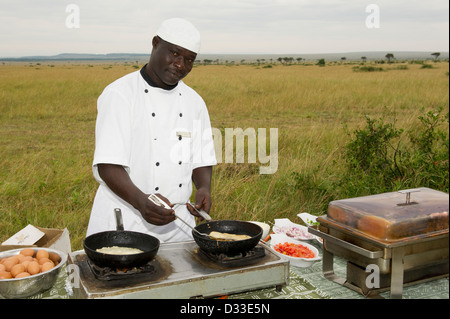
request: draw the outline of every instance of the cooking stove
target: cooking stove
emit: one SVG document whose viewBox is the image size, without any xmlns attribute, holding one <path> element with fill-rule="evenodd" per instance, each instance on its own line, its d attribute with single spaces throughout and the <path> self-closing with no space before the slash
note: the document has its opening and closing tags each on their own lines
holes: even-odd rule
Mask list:
<svg viewBox="0 0 450 319">
<path fill-rule="evenodd" d="M 116 269 L 100 268 L 91 264 L 83 250 L 72 252 L 68 261 L 78 267 L 79 280 L 73 283 L 74 297 L 79 298 L 133 298 L 164 299 L 207 298 L 263 288 L 274 287 L 278 290 L 289 283 L 289 262 L 272 253 L 270 249 L 261 244 L 257 245 L 253 250 L 236 256 L 216 255 L 211 255 L 201 250 L 194 241 L 173 243 L 162 243 L 154 260 L 143 266 L 131 269 Z"/>
</svg>

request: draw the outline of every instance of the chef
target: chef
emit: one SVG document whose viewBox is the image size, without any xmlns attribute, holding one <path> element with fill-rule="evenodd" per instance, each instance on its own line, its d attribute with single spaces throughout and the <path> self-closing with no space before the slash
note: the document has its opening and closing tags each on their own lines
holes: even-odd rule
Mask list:
<svg viewBox="0 0 450 319">
<path fill-rule="evenodd" d="M 192 239 L 191 230 L 174 215 L 176 215 L 194 226 L 196 213 L 188 204 L 195 184 L 195 207 L 209 212 L 211 205 L 210 186 L 213 166 L 216 162 L 209 115 L 204 100 L 181 80 L 191 71 L 200 47 L 200 34 L 192 24 L 184 19 L 174 18 L 162 22 L 152 41 L 152 50 L 149 62 L 140 70 L 126 75 L 107 86 L 98 99 L 97 105 L 98 113 L 96 123 L 93 168 L 94 177 L 100 184 L 95 197 L 87 231 L 87 235 L 98 232 L 116 229 L 114 209 L 121 208 L 125 230 L 147 233 L 158 238 L 162 242 L 172 242 Z M 153 193 L 166 202 L 171 208 L 164 208 L 156 205 L 147 198 Z"/>
</svg>

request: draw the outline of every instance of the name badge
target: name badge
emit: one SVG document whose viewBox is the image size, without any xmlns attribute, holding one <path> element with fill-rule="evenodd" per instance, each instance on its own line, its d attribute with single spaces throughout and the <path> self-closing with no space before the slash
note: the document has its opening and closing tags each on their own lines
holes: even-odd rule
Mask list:
<svg viewBox="0 0 450 319">
<path fill-rule="evenodd" d="M 176 134 L 176 136 L 184 138 L 191 138 L 191 132 L 189 132 L 177 131 Z"/>
</svg>

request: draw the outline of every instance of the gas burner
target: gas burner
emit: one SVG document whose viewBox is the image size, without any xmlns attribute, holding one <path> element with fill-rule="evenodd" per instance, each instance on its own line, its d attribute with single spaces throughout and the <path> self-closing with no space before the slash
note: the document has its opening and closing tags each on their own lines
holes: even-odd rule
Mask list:
<svg viewBox="0 0 450 319">
<path fill-rule="evenodd" d="M 199 254 L 206 257 L 211 261 L 219 265 L 229 267 L 237 267 L 249 265 L 258 262 L 261 258 L 265 256 L 265 248 L 257 246 L 252 249 L 235 255 L 219 254 L 215 254 L 207 252 L 201 249 L 198 249 Z"/>
<path fill-rule="evenodd" d="M 143 265 L 131 268 L 117 269 L 112 268 L 108 267 L 101 267 L 94 264 L 88 259 L 87 263 L 90 269 L 94 275 L 98 280 L 103 280 L 107 281 L 114 280 L 118 280 L 129 277 L 137 277 L 141 275 L 149 276 L 155 274 L 157 271 L 155 265 L 156 261 L 154 260 L 147 263 Z"/>
</svg>

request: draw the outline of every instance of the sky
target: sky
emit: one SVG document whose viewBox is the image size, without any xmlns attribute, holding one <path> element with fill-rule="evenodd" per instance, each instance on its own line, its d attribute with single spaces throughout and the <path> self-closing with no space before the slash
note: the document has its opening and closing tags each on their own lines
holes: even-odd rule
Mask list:
<svg viewBox="0 0 450 319">
<path fill-rule="evenodd" d="M 162 20 L 179 16 L 189 20 L 200 30 L 202 38 L 201 54 L 294 54 L 387 51 L 416 51 L 449 52 L 449 0 L 229 0 L 126 0 L 0 0 L 0 57 L 16 57 L 36 55 L 54 55 L 62 53 L 151 53 L 151 40 Z"/>
</svg>

